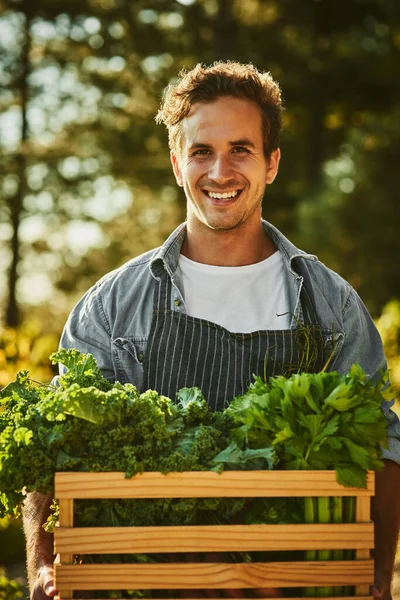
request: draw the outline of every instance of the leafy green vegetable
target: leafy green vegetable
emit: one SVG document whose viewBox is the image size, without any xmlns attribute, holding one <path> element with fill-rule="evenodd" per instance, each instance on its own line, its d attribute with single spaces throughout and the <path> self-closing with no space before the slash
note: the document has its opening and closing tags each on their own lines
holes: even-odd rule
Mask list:
<svg viewBox="0 0 400 600">
<path fill-rule="evenodd" d="M 19 375 L 16 382 L 3 389 L 0 398 L 0 514 L 18 514 L 25 492 L 35 490 L 44 493 L 52 493 L 54 473 L 59 470 L 102 471 L 124 471 L 128 477 L 142 471 L 162 471 L 206 470 L 215 467 L 214 457 L 229 445 L 231 422 L 229 416 L 211 412 L 200 390 L 194 389 L 181 390 L 176 403 L 150 389 L 141 395 L 132 384 L 109 383 L 102 375 L 93 357 L 81 354 L 75 350 L 61 350 L 52 356 L 52 360 L 61 362 L 70 370 L 60 378 L 59 386 L 38 386 L 29 381 L 26 371 Z M 106 509 L 113 524 L 122 518 L 129 524 L 166 522 L 172 513 L 176 516 L 176 524 L 192 522 L 199 510 L 208 510 L 205 501 L 157 501 L 132 504 L 129 508 L 122 502 L 120 506 Z M 215 501 L 212 510 L 219 504 Z"/>
<path fill-rule="evenodd" d="M 247 449 L 243 450 L 239 448 L 236 442 L 232 442 L 229 446 L 217 455 L 213 460 L 213 462 L 227 466 L 231 469 L 242 470 L 255 470 L 272 469 L 274 464 L 275 457 L 275 453 L 272 447 L 256 449 Z"/>
<path fill-rule="evenodd" d="M 185 471 L 235 469 L 335 469 L 338 482 L 346 486 L 365 487 L 367 470 L 382 468 L 381 445 L 386 445 L 387 419 L 381 408 L 384 380 L 374 384 L 356 364 L 346 376 L 335 372 L 304 373 L 272 378 L 268 383 L 257 377 L 244 395 L 233 399 L 226 410 L 217 413 L 210 410 L 199 388 L 182 388 L 174 401 L 150 390 L 140 394 L 132 384 L 112 383 L 103 377 L 93 356 L 82 354 L 75 350 L 61 350 L 51 356 L 53 362 L 61 362 L 67 370 L 56 386 L 37 385 L 28 379 L 28 371 L 23 371 L 0 394 L 0 516 L 19 513 L 26 492 L 34 490 L 52 494 L 55 471 L 124 471 L 128 477 L 142 471 Z M 349 522 L 354 519 L 354 499 L 307 498 L 304 502 L 294 498 L 233 498 L 190 499 L 76 501 L 76 525 L 147 525 L 221 523 Z M 306 554 L 307 559 L 344 558 L 342 551 L 313 551 Z M 332 588 L 320 588 L 319 595 L 333 595 Z M 54 526 L 56 514 L 49 520 L 48 527 Z M 143 556 L 136 556 L 137 561 L 150 560 Z M 315 589 L 308 589 L 309 596 L 315 594 Z"/>
<path fill-rule="evenodd" d="M 276 451 L 277 469 L 335 469 L 337 481 L 345 486 L 366 487 L 366 474 L 369 469 L 382 469 L 381 446 L 387 446 L 387 420 L 381 408 L 383 400 L 382 392 L 386 384 L 384 376 L 380 382 L 374 383 L 367 377 L 359 365 L 353 365 L 349 373 L 343 376 L 335 372 L 310 374 L 304 373 L 296 374 L 289 378 L 277 377 L 266 383 L 258 377 L 245 394 L 234 399 L 226 411 L 233 419 L 236 424 L 232 434 L 238 448 L 234 448 L 236 455 L 272 445 Z M 322 523 L 354 521 L 354 498 L 304 498 L 304 519 L 306 523 Z M 306 560 L 344 559 L 344 551 L 307 551 Z M 333 596 L 335 591 L 332 587 L 318 588 L 305 588 L 304 593 L 309 596 Z"/>
<path fill-rule="evenodd" d="M 277 468 L 290 469 L 335 469 L 338 482 L 347 486 L 366 487 L 365 473 L 369 469 L 383 468 L 380 446 L 387 446 L 387 421 L 381 409 L 383 381 L 376 383 L 369 380 L 359 365 L 353 365 L 349 373 L 343 376 L 335 372 L 310 374 L 295 374 L 289 378 L 279 377 L 272 378 L 267 384 L 257 377 L 247 393 L 234 399 L 226 410 L 236 424 L 231 435 L 240 449 L 256 449 L 273 446 L 277 456 Z"/>
</svg>

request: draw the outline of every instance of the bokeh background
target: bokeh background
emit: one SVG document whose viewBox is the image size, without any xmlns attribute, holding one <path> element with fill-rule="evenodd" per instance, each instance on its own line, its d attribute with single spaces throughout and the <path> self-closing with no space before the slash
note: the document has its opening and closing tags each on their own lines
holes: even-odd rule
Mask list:
<svg viewBox="0 0 400 600">
<path fill-rule="evenodd" d="M 259 69 L 269 71 L 281 83 L 285 105 L 281 169 L 275 184 L 268 187 L 263 214 L 303 249 L 318 255 L 323 262 L 346 278 L 359 292 L 376 321 L 385 344 L 395 390 L 400 387 L 400 197 L 400 2 L 396 0 L 142 0 L 0 0 L 0 387 L 13 380 L 18 370 L 28 368 L 33 378 L 48 382 L 53 374 L 48 355 L 55 350 L 67 314 L 83 292 L 103 274 L 162 242 L 186 214 L 182 191 L 176 188 L 170 166 L 166 130 L 153 122 L 163 90 L 182 68 L 226 58 L 255 64 Z M 7 576 L 23 579 L 24 550 L 19 522 L 0 521 L 0 565 L 7 567 Z M 16 598 L 27 593 L 7 579 L 0 566 L 0 598 Z"/>
</svg>

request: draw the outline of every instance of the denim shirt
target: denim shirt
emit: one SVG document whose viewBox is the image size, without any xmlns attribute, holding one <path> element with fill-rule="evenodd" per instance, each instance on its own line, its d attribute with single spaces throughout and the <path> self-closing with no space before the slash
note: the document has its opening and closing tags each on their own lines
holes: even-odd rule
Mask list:
<svg viewBox="0 0 400 600">
<path fill-rule="evenodd" d="M 60 343 L 60 347 L 75 348 L 84 353 L 92 353 L 106 378 L 124 383 L 131 382 L 143 392 L 143 361 L 152 322 L 154 290 L 160 270 L 166 269 L 172 283 L 170 309 L 186 313 L 182 282 L 178 268 L 180 251 L 186 232 L 186 224 L 181 224 L 169 237 L 162 246 L 133 259 L 103 277 L 84 295 L 71 312 L 64 329 Z M 282 233 L 266 221 L 262 221 L 264 230 L 282 254 L 284 264 L 288 271 L 288 293 L 292 316 L 290 328 L 295 328 L 303 319 L 300 297 L 301 287 L 305 286 L 316 311 L 318 321 L 322 328 L 331 331 L 334 352 L 328 369 L 345 373 L 357 361 L 374 380 L 387 368 L 381 339 L 371 317 L 361 299 L 350 284 L 318 260 L 316 256 L 304 252 L 295 247 Z M 383 409 L 388 419 L 389 449 L 384 449 L 384 456 L 400 463 L 400 425 L 398 417 L 391 409 L 394 401 L 384 403 Z"/>
</svg>

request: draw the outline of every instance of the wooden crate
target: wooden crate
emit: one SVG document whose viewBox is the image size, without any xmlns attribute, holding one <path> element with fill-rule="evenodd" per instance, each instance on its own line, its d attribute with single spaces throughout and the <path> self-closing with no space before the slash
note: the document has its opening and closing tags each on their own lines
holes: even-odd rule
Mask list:
<svg viewBox="0 0 400 600">
<path fill-rule="evenodd" d="M 358 600 L 373 600 L 370 591 L 374 576 L 374 563 L 370 556 L 374 541 L 373 524 L 370 520 L 370 501 L 374 491 L 374 472 L 369 472 L 367 489 L 347 488 L 337 484 L 334 471 L 227 471 L 220 474 L 213 472 L 145 473 L 126 480 L 123 473 L 57 473 L 55 480 L 55 496 L 60 502 L 59 526 L 55 532 L 55 552 L 59 554 L 55 565 L 56 585 L 62 600 L 72 597 L 74 590 L 136 589 L 140 590 L 197 589 L 294 588 L 314 586 L 355 586 Z M 295 524 L 144 527 L 107 527 L 73 528 L 73 499 L 172 498 L 253 497 L 304 497 L 309 496 L 354 496 L 356 500 L 356 524 Z M 224 563 L 102 564 L 72 564 L 73 554 L 119 554 L 136 553 L 304 550 L 330 550 L 351 549 L 357 551 L 355 560 L 339 561 Z"/>
</svg>

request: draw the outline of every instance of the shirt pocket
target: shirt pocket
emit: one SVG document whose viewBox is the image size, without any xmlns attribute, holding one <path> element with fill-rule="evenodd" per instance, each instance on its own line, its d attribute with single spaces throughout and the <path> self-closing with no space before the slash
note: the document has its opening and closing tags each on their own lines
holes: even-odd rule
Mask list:
<svg viewBox="0 0 400 600">
<path fill-rule="evenodd" d="M 143 337 L 133 337 L 131 338 L 117 338 L 112 341 L 112 350 L 114 366 L 117 380 L 123 384 L 127 383 L 131 383 L 137 387 L 140 392 L 143 392 L 143 363 L 148 339 Z"/>
</svg>

